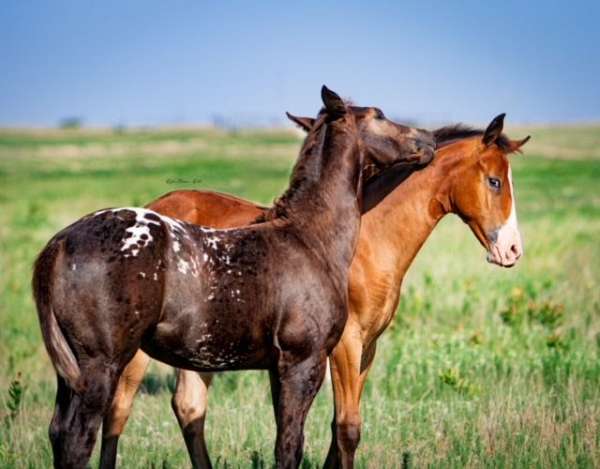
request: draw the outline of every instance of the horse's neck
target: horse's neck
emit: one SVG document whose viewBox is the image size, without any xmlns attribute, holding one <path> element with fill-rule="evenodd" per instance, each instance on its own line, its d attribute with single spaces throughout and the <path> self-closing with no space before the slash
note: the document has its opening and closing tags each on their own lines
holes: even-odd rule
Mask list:
<svg viewBox="0 0 600 469">
<path fill-rule="evenodd" d="M 356 245 L 360 223 L 360 213 L 357 200 L 358 177 L 360 173 L 358 147 L 355 137 L 330 128 L 330 135 L 322 135 L 323 140 L 317 154 L 309 155 L 313 160 L 310 164 L 319 164 L 318 171 L 311 171 L 316 179 L 305 178 L 299 183 L 307 185 L 296 192 L 302 196 L 290 199 L 289 217 L 298 233 L 313 250 L 327 259 L 329 263 L 343 269 L 349 267 Z M 295 185 L 295 177 L 290 184 Z"/>
<path fill-rule="evenodd" d="M 363 216 L 362 227 L 363 236 L 367 234 L 367 239 L 373 239 L 377 246 L 379 255 L 372 256 L 372 262 L 384 262 L 388 272 L 393 274 L 394 283 L 399 284 L 419 251 L 437 224 L 447 212 L 444 207 L 448 198 L 448 166 L 432 164 L 426 168 L 413 174 L 393 191 L 375 208 Z"/>
</svg>

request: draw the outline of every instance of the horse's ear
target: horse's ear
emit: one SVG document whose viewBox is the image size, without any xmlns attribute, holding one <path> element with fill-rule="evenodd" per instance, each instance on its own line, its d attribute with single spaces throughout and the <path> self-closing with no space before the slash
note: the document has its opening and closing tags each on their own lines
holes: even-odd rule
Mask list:
<svg viewBox="0 0 600 469">
<path fill-rule="evenodd" d="M 346 113 L 346 106 L 344 102 L 338 94 L 329 89 L 323 84 L 321 91 L 322 100 L 328 113 L 334 116 L 338 116 L 342 115 Z"/>
<path fill-rule="evenodd" d="M 301 117 L 293 115 L 287 112 L 286 111 L 286 116 L 293 122 L 306 132 L 309 132 L 312 127 L 313 127 L 315 120 L 315 119 L 308 117 Z"/>
<path fill-rule="evenodd" d="M 510 140 L 510 151 L 513 152 L 520 152 L 521 147 L 525 144 L 530 140 L 531 136 L 528 136 L 520 140 Z"/>
<path fill-rule="evenodd" d="M 504 123 L 505 113 L 502 113 L 494 118 L 485 131 L 484 135 L 482 139 L 483 143 L 487 146 L 492 144 L 499 138 L 502 133 Z"/>
</svg>

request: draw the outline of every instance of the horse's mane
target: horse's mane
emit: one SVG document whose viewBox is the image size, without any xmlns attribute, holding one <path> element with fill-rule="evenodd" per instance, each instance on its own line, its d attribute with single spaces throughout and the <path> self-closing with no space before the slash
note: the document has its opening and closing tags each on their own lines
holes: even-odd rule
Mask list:
<svg viewBox="0 0 600 469">
<path fill-rule="evenodd" d="M 315 157 L 315 153 L 322 153 L 325 136 L 326 116 L 320 112 L 315 123 L 307 135 L 302 146 L 299 157 L 294 166 L 290 178 L 290 182 L 286 191 L 279 197 L 274 202 L 273 206 L 263 214 L 258 217 L 256 222 L 262 222 L 278 218 L 288 218 L 293 202 L 306 197 L 313 188 L 310 182 L 317 180 L 320 174 L 321 167 L 321 163 L 320 159 Z"/>
<path fill-rule="evenodd" d="M 275 200 L 273 206 L 266 212 L 257 218 L 256 223 L 272 220 L 276 218 L 289 218 L 297 201 L 305 199 L 314 194 L 314 184 L 319 180 L 323 162 L 323 153 L 331 117 L 323 107 L 317 115 L 316 121 L 308 133 L 301 148 L 299 157 L 291 173 L 289 186 L 285 192 Z M 350 106 L 349 101 L 345 100 L 346 107 Z"/>
<path fill-rule="evenodd" d="M 442 127 L 433 131 L 436 141 L 438 149 L 449 144 L 453 143 L 458 140 L 473 137 L 485 135 L 485 130 L 473 128 L 460 123 L 458 124 Z M 510 152 L 512 147 L 511 148 L 510 140 L 502 133 L 496 140 L 495 142 L 502 151 Z"/>
</svg>

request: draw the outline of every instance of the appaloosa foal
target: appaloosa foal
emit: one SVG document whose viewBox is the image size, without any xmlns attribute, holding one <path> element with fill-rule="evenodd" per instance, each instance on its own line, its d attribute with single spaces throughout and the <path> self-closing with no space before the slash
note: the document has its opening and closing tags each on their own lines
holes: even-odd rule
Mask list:
<svg viewBox="0 0 600 469">
<path fill-rule="evenodd" d="M 276 205 L 270 221 L 238 229 L 214 230 L 178 222 L 146 209 L 126 208 L 104 210 L 84 217 L 57 234 L 42 251 L 34 267 L 33 288 L 44 340 L 57 371 L 58 383 L 55 413 L 49 429 L 56 467 L 83 468 L 89 459 L 99 426 L 110 402 L 121 372 L 140 347 L 152 357 L 176 367 L 205 371 L 269 369 L 277 424 L 276 459 L 278 467 L 298 467 L 302 457 L 304 420 L 322 381 L 326 360 L 341 335 L 347 317 L 348 271 L 356 245 L 360 223 L 361 176 L 366 156 L 385 166 L 400 161 L 427 162 L 434 156 L 432 135 L 392 124 L 378 111 L 363 110 L 373 118 L 361 119 L 334 93 L 323 86 L 322 96 L 325 106 L 306 139 L 288 189 Z M 358 128 L 366 125 L 366 137 Z"/>
</svg>

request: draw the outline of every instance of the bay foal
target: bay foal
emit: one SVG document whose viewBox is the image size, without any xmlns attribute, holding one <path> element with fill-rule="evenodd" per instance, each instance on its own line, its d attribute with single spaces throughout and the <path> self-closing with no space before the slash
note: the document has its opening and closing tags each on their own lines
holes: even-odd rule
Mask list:
<svg viewBox="0 0 600 469">
<path fill-rule="evenodd" d="M 322 97 L 325 106 L 306 139 L 287 190 L 274 207 L 270 221 L 238 229 L 216 230 L 183 223 L 146 209 L 122 208 L 105 210 L 86 216 L 58 233 L 41 252 L 34 267 L 33 288 L 45 345 L 56 369 L 58 384 L 55 412 L 49 429 L 56 467 L 84 468 L 89 459 L 100 423 L 111 401 L 121 372 L 140 347 L 152 357 L 176 367 L 202 371 L 269 369 L 277 428 L 275 457 L 278 467 L 298 467 L 302 457 L 304 420 L 322 381 L 327 358 L 342 333 L 347 315 L 347 278 L 360 227 L 361 176 L 366 157 L 384 166 L 399 162 L 428 162 L 433 155 L 433 140 L 429 133 L 399 126 L 385 120 L 378 110 L 350 108 L 334 93 L 323 86 Z"/>
<path fill-rule="evenodd" d="M 394 189 L 382 202 L 362 218 L 359 242 L 350 275 L 349 317 L 341 339 L 330 357 L 335 401 L 335 417 L 332 424 L 333 438 L 327 460 L 328 467 L 351 467 L 360 436 L 360 399 L 368 373 L 374 359 L 377 339 L 390 323 L 396 311 L 403 278 L 414 258 L 440 219 L 448 213 L 455 213 L 465 221 L 488 252 L 488 261 L 507 267 L 515 264 L 523 251 L 518 230 L 510 166 L 507 156 L 518 151 L 528 138 L 519 141 L 511 140 L 502 134 L 504 115 L 500 115 L 483 131 L 457 126 L 444 127 L 435 132 L 438 148 L 434 161 L 422 171 L 412 174 L 408 180 L 398 187 L 397 182 L 407 176 L 405 168 L 393 168 L 386 170 L 370 185 L 365 188 L 365 198 L 369 198 L 370 191 L 378 201 L 378 193 L 388 188 L 371 186 L 392 185 Z M 194 223 L 219 227 L 250 223 L 268 209 L 241 199 L 212 191 L 174 191 L 148 205 L 154 210 Z M 211 374 L 178 370 L 176 391 L 172 403 L 195 467 L 209 467 L 210 463 L 204 439 L 204 425 Z M 131 406 L 150 359 L 140 350 L 124 371 L 111 408 L 104 422 L 102 455 L 103 467 L 113 467 L 116 455 L 116 445 L 131 410 Z M 293 118 L 308 131 L 314 122 L 307 118 Z"/>
</svg>

